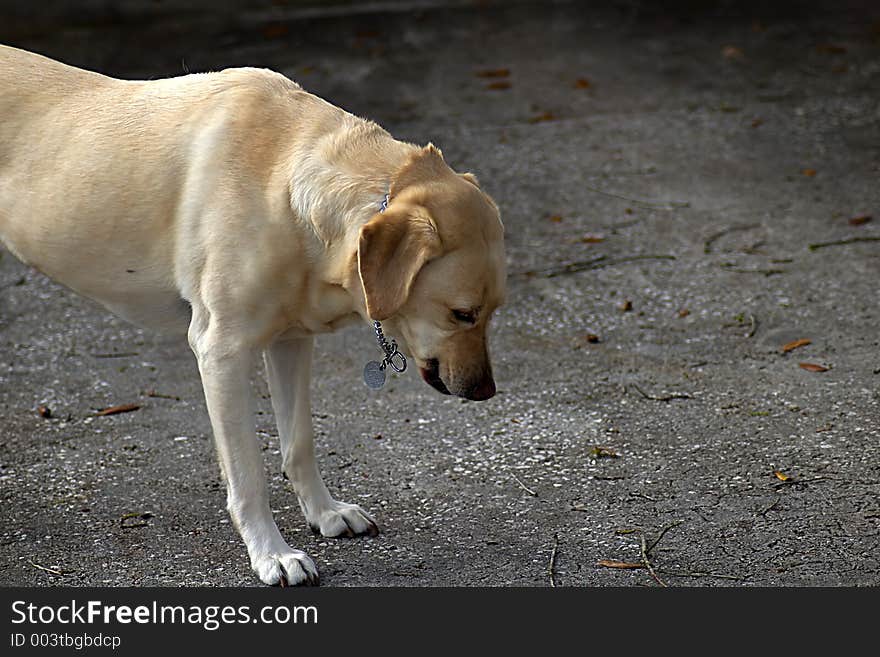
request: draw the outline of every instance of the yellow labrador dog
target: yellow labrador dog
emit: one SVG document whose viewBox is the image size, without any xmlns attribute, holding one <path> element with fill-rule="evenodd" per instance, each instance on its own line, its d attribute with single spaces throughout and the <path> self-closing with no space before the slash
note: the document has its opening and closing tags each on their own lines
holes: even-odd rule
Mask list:
<svg viewBox="0 0 880 657">
<path fill-rule="evenodd" d="M 506 294 L 503 231 L 498 209 L 471 174 L 455 174 L 432 144 L 423 148 L 397 141 L 378 125 L 355 117 L 307 92 L 282 75 L 265 69 L 243 68 L 150 81 L 125 81 L 74 68 L 22 50 L 0 46 L 0 237 L 13 254 L 50 277 L 136 324 L 185 332 L 198 363 L 232 519 L 247 548 L 253 570 L 267 584 L 317 583 L 314 561 L 285 542 L 272 517 L 254 423 L 250 379 L 260 352 L 264 355 L 285 470 L 309 525 L 327 537 L 377 533 L 376 523 L 361 507 L 333 500 L 319 472 L 314 455 L 309 386 L 313 335 L 332 331 L 353 319 L 380 321 L 420 368 L 423 379 L 441 392 L 479 401 L 495 394 L 486 340 L 487 324 Z"/>
</svg>

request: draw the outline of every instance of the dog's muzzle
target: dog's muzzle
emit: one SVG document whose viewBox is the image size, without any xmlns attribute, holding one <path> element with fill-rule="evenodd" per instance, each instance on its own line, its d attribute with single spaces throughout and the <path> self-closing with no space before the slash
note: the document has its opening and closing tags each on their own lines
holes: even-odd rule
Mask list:
<svg viewBox="0 0 880 657">
<path fill-rule="evenodd" d="M 496 386 L 493 378 L 490 373 L 486 373 L 479 381 L 467 388 L 456 394 L 466 399 L 476 401 L 481 401 L 486 400 L 494 396 L 496 392 Z M 449 395 L 453 394 L 442 380 L 439 374 L 439 361 L 436 359 L 432 359 L 426 362 L 427 367 L 420 367 L 420 372 L 424 381 L 443 394 Z"/>
</svg>

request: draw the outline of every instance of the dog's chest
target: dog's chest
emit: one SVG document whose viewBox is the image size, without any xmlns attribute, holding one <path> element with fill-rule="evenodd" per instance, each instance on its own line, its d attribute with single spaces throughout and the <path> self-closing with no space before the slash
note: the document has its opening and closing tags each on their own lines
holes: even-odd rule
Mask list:
<svg viewBox="0 0 880 657">
<path fill-rule="evenodd" d="M 360 317 L 353 307 L 350 294 L 339 285 L 322 284 L 314 287 L 293 303 L 286 306 L 283 316 L 279 319 L 278 334 L 284 337 L 298 337 L 331 332 L 357 321 Z"/>
</svg>

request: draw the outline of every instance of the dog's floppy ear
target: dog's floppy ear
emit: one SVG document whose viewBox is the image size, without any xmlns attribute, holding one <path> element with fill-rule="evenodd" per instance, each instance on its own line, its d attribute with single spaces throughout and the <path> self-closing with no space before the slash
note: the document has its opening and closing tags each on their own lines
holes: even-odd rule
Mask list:
<svg viewBox="0 0 880 657">
<path fill-rule="evenodd" d="M 365 297 L 367 313 L 372 320 L 384 320 L 396 313 L 406 301 L 415 278 L 423 266 L 430 260 L 440 255 L 442 248 L 436 225 L 426 208 L 415 205 L 400 205 L 396 207 L 389 206 L 386 212 L 377 214 L 360 229 L 358 252 L 358 269 Z"/>
</svg>

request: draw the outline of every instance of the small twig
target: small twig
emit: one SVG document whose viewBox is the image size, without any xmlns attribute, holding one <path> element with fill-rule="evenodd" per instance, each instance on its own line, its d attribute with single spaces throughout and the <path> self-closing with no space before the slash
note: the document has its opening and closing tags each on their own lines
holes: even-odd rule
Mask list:
<svg viewBox="0 0 880 657">
<path fill-rule="evenodd" d="M 704 572 L 693 572 L 673 571 L 671 572 L 664 572 L 664 576 L 685 577 L 704 577 L 741 581 L 745 578 L 738 576 Z"/>
<path fill-rule="evenodd" d="M 154 398 L 170 399 L 171 400 L 180 401 L 181 399 L 179 396 L 163 394 L 159 393 L 154 390 L 149 390 L 144 393 L 147 397 Z"/>
<path fill-rule="evenodd" d="M 864 237 L 855 237 L 837 241 L 818 243 L 808 245 L 808 250 L 813 251 L 822 248 L 841 245 L 846 245 L 859 242 L 865 242 L 880 241 L 880 237 L 876 236 L 866 236 Z"/>
<path fill-rule="evenodd" d="M 626 562 L 604 559 L 597 562 L 596 567 L 628 570 L 637 569 L 644 569 L 645 567 L 644 563 Z"/>
<path fill-rule="evenodd" d="M 644 532 L 642 532 L 640 536 L 640 544 L 642 560 L 649 573 L 656 582 L 662 587 L 668 587 L 668 585 L 658 576 L 651 563 L 648 555 L 648 551 L 646 547 L 646 541 Z"/>
<path fill-rule="evenodd" d="M 64 576 L 64 572 L 43 566 L 33 561 L 30 561 L 29 564 L 38 569 L 55 575 Z"/>
<path fill-rule="evenodd" d="M 749 225 L 733 226 L 725 229 L 714 234 L 705 240 L 704 245 L 704 253 L 709 255 L 712 251 L 712 247 L 715 241 L 732 232 L 748 230 L 759 228 L 761 224 L 747 224 Z"/>
<path fill-rule="evenodd" d="M 134 512 L 124 514 L 120 519 L 120 524 L 122 529 L 129 529 L 149 526 L 148 520 L 154 517 L 153 512 Z"/>
<path fill-rule="evenodd" d="M 121 352 L 117 353 L 98 353 L 92 354 L 93 357 L 99 359 L 120 358 L 124 358 L 137 356 L 140 354 L 136 352 Z"/>
<path fill-rule="evenodd" d="M 762 274 L 768 277 L 786 273 L 786 270 L 780 269 L 763 269 L 759 268 L 751 269 L 739 268 L 732 264 L 722 264 L 721 266 L 726 270 L 734 273 L 751 274 Z"/>
<path fill-rule="evenodd" d="M 601 256 L 588 260 L 571 262 L 555 267 L 547 268 L 540 270 L 531 270 L 510 273 L 510 277 L 527 277 L 541 276 L 549 278 L 566 275 L 628 263 L 646 260 L 675 260 L 676 256 L 664 254 L 650 254 L 644 255 L 629 256 L 611 260 L 605 256 Z"/>
<path fill-rule="evenodd" d="M 762 240 L 743 248 L 741 252 L 752 255 L 759 255 L 762 253 L 758 250 L 766 243 Z M 781 264 L 777 259 L 772 262 Z M 787 261 L 791 263 L 791 260 Z"/>
<path fill-rule="evenodd" d="M 671 210 L 691 207 L 690 203 L 685 201 L 667 201 L 663 202 L 647 201 L 633 198 L 609 192 L 586 185 L 580 185 L 587 190 L 602 195 L 627 201 L 641 207 L 663 210 Z"/>
<path fill-rule="evenodd" d="M 652 502 L 656 502 L 658 501 L 654 498 L 644 494 L 634 492 L 630 492 L 630 496 L 635 497 L 642 498 L 648 500 Z"/>
<path fill-rule="evenodd" d="M 828 479 L 828 478 L 823 476 L 819 476 L 808 479 L 797 479 L 791 478 L 787 480 L 778 482 L 774 484 L 774 488 L 779 489 L 788 486 L 793 486 Z"/>
<path fill-rule="evenodd" d="M 667 532 L 676 527 L 683 524 L 684 520 L 679 520 L 673 522 L 669 524 L 663 528 L 658 536 L 651 544 L 647 549 L 647 553 L 651 554 L 651 552 L 656 546 Z"/>
<path fill-rule="evenodd" d="M 764 516 L 770 511 L 774 509 L 781 501 L 781 497 L 777 496 L 776 500 L 769 506 L 763 510 L 759 512 L 759 515 Z"/>
<path fill-rule="evenodd" d="M 106 408 L 98 411 L 94 414 L 97 416 L 107 416 L 131 412 L 139 410 L 142 407 L 138 404 L 124 404 Z"/>
<path fill-rule="evenodd" d="M 690 395 L 683 393 L 677 393 L 666 395 L 660 397 L 647 394 L 636 384 L 632 383 L 631 386 L 645 398 L 651 400 L 655 401 L 668 402 L 674 399 L 692 399 Z"/>
<path fill-rule="evenodd" d="M 746 334 L 746 338 L 752 338 L 755 334 L 757 327 L 757 321 L 755 317 L 751 314 L 749 315 L 750 325 L 750 331 Z"/>
<path fill-rule="evenodd" d="M 556 587 L 555 573 L 555 569 L 556 559 L 558 548 L 558 534 L 554 534 L 554 542 L 550 558 L 549 565 L 549 575 L 551 587 Z"/>
<path fill-rule="evenodd" d="M 534 497 L 538 497 L 538 493 L 528 487 L 513 473 L 511 473 L 513 478 L 527 493 Z"/>
<path fill-rule="evenodd" d="M 665 587 L 669 586 L 659 577 L 651 562 L 650 557 L 651 552 L 668 532 L 675 527 L 681 525 L 684 521 L 678 520 L 669 524 L 662 529 L 657 537 L 649 546 L 647 542 L 645 530 L 641 528 L 636 528 L 620 529 L 616 530 L 616 534 L 624 534 L 639 533 L 641 563 L 625 562 L 606 560 L 600 561 L 597 565 L 602 567 L 617 568 L 638 568 L 642 567 L 646 568 L 651 576 L 660 586 Z"/>
</svg>

